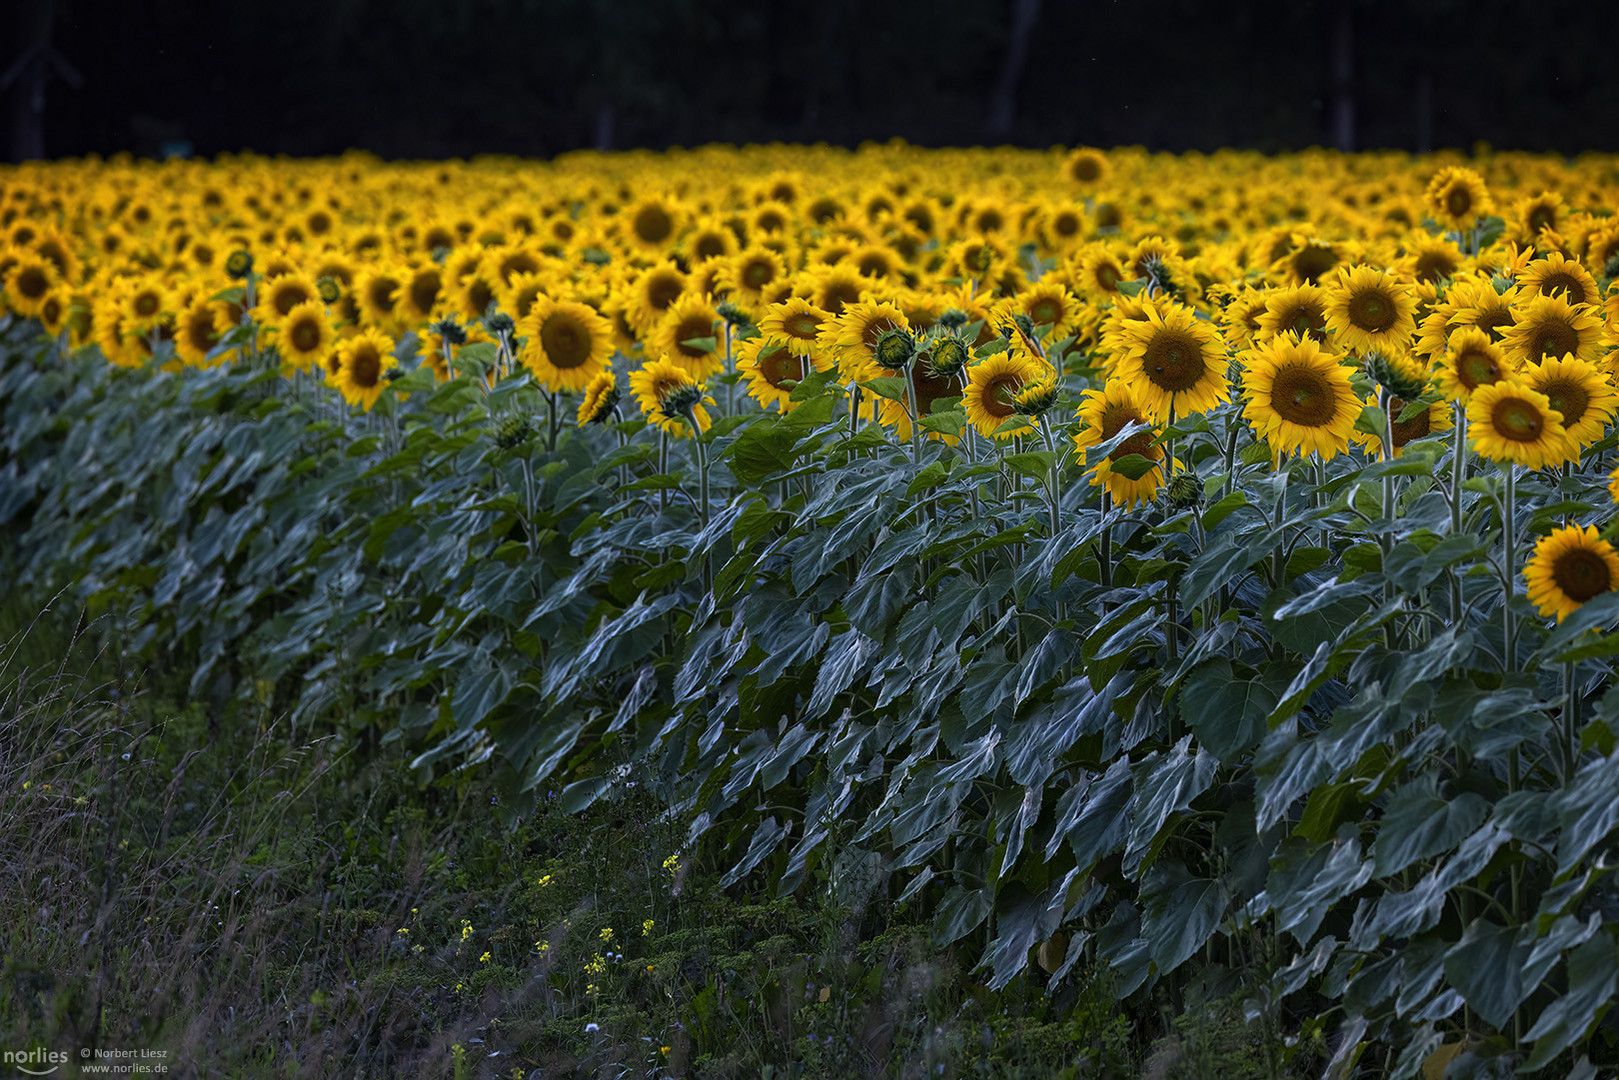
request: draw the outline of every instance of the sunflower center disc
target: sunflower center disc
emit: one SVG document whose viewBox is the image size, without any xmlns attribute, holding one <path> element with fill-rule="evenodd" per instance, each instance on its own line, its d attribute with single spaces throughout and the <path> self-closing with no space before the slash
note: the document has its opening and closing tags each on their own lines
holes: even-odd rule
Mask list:
<svg viewBox="0 0 1619 1080">
<path fill-rule="evenodd" d="M 589 336 L 570 320 L 553 318 L 547 320 L 541 331 L 541 340 L 546 356 L 553 365 L 559 368 L 573 368 L 582 365 L 589 356 Z"/>
<path fill-rule="evenodd" d="M 813 316 L 806 314 L 801 314 L 791 318 L 786 325 L 787 331 L 795 337 L 808 340 L 816 338 L 819 328 L 819 323 Z"/>
<path fill-rule="evenodd" d="M 1540 389 L 1548 398 L 1552 408 L 1562 414 L 1565 428 L 1570 427 L 1580 420 L 1589 405 L 1589 396 L 1585 390 L 1576 383 L 1561 381 Z"/>
<path fill-rule="evenodd" d="M 1147 347 L 1144 368 L 1150 379 L 1161 390 L 1172 393 L 1183 391 L 1195 385 L 1204 372 L 1205 365 L 1196 342 L 1187 339 L 1181 334 L 1172 331 L 1159 333 Z"/>
<path fill-rule="evenodd" d="M 1351 302 L 1349 312 L 1351 323 L 1361 330 L 1373 333 L 1385 332 L 1394 323 L 1395 315 L 1391 305 L 1380 295 L 1372 294 L 1357 297 Z"/>
<path fill-rule="evenodd" d="M 1521 442 L 1536 442 L 1541 432 L 1543 424 L 1539 411 L 1531 403 L 1513 399 L 1507 399 L 1497 403 L 1491 415 L 1493 428 L 1503 437 Z"/>
<path fill-rule="evenodd" d="M 1501 373 L 1494 360 L 1487 355 L 1478 353 L 1468 353 L 1458 358 L 1456 367 L 1458 378 L 1469 390 L 1498 381 Z"/>
<path fill-rule="evenodd" d="M 1578 334 L 1568 325 L 1559 323 L 1544 326 L 1535 339 L 1535 355 L 1539 361 L 1549 356 L 1554 358 L 1577 352 L 1579 343 Z"/>
<path fill-rule="evenodd" d="M 351 365 L 352 381 L 362 388 L 369 389 L 377 386 L 381 372 L 381 361 L 374 349 L 367 347 L 357 352 Z"/>
<path fill-rule="evenodd" d="M 1272 407 L 1283 420 L 1305 427 L 1316 428 L 1326 426 L 1336 414 L 1334 389 L 1320 374 L 1312 370 L 1293 368 L 1278 371 L 1273 384 Z"/>
<path fill-rule="evenodd" d="M 1609 590 L 1613 584 L 1609 567 L 1604 559 L 1597 553 L 1581 548 L 1568 551 L 1557 558 L 1553 567 L 1553 578 L 1559 589 L 1575 601 L 1583 603 Z"/>
</svg>

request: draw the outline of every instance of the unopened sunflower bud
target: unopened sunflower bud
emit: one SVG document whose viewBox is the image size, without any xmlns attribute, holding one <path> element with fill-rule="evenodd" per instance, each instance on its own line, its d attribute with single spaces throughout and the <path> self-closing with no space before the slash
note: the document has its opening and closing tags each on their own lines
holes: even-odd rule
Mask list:
<svg viewBox="0 0 1619 1080">
<path fill-rule="evenodd" d="M 715 306 L 716 312 L 732 327 L 744 326 L 752 322 L 746 312 L 736 305 L 725 300 Z"/>
<path fill-rule="evenodd" d="M 916 351 L 916 343 L 909 331 L 896 327 L 890 327 L 879 334 L 873 346 L 873 356 L 878 366 L 895 371 L 903 371 L 908 367 Z"/>
<path fill-rule="evenodd" d="M 339 283 L 333 278 L 329 276 L 323 276 L 317 280 L 317 292 L 321 300 L 328 305 L 337 303 L 341 296 L 341 289 Z"/>
<path fill-rule="evenodd" d="M 1412 363 L 1374 351 L 1365 355 L 1363 362 L 1365 373 L 1393 397 L 1409 401 L 1416 399 L 1424 393 L 1428 384 L 1427 374 Z"/>
<path fill-rule="evenodd" d="M 515 328 L 515 323 L 511 316 L 499 310 L 491 303 L 491 310 L 486 314 L 485 324 L 489 331 L 498 335 L 512 332 Z"/>
<path fill-rule="evenodd" d="M 253 259 L 251 253 L 240 249 L 232 252 L 226 260 L 225 267 L 227 275 L 234 279 L 245 279 L 251 274 L 253 266 Z"/>
<path fill-rule="evenodd" d="M 430 255 L 431 259 L 436 264 L 443 266 L 452 252 L 449 247 L 440 245 L 433 248 Z"/>
<path fill-rule="evenodd" d="M 694 383 L 684 383 L 669 390 L 662 401 L 662 410 L 665 416 L 671 419 L 688 419 L 694 416 L 695 410 L 703 398 L 702 388 Z"/>
<path fill-rule="evenodd" d="M 531 437 L 534 429 L 531 418 L 524 413 L 506 418 L 499 426 L 495 434 L 495 442 L 501 449 L 512 449 L 521 445 Z"/>
<path fill-rule="evenodd" d="M 936 378 L 945 379 L 954 379 L 963 371 L 970 358 L 970 353 L 965 342 L 952 334 L 942 336 L 933 342 L 929 349 L 929 374 Z"/>
<path fill-rule="evenodd" d="M 958 330 L 964 327 L 971 321 L 968 313 L 956 308 L 948 308 L 938 318 L 938 325 L 948 330 Z"/>
<path fill-rule="evenodd" d="M 433 325 L 432 329 L 439 334 L 443 340 L 453 346 L 463 345 L 467 339 L 466 331 L 451 318 L 446 318 Z"/>
<path fill-rule="evenodd" d="M 1172 477 L 1167 486 L 1167 493 L 1170 503 L 1177 508 L 1185 509 L 1197 505 L 1201 499 L 1202 489 L 1196 477 L 1190 473 L 1182 472 Z"/>
<path fill-rule="evenodd" d="M 1055 405 L 1058 395 L 1058 388 L 1050 378 L 1038 378 L 1024 384 L 1014 395 L 1011 402 L 1013 410 L 1019 415 L 1035 417 L 1043 414 Z"/>
</svg>

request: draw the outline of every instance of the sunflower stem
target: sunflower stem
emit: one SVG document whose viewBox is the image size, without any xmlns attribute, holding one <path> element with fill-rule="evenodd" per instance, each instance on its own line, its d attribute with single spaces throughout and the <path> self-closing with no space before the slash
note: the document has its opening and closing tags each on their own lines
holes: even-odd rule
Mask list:
<svg viewBox="0 0 1619 1080">
<path fill-rule="evenodd" d="M 726 394 L 726 409 L 727 415 L 735 415 L 735 386 L 732 341 L 732 327 L 728 318 L 723 324 L 723 336 L 725 348 Z"/>
<path fill-rule="evenodd" d="M 660 423 L 659 434 L 658 472 L 660 476 L 668 474 L 669 441 L 667 430 Z M 659 493 L 660 513 L 666 513 L 668 508 L 668 489 L 660 486 Z"/>
<path fill-rule="evenodd" d="M 1099 486 L 1098 491 L 1101 519 L 1104 523 L 1100 533 L 1099 543 L 1098 574 L 1099 581 L 1104 589 L 1112 589 L 1111 560 L 1111 525 L 1106 523 L 1109 510 L 1109 494 L 1105 484 Z"/>
<path fill-rule="evenodd" d="M 1504 486 L 1502 507 L 1503 583 L 1503 629 L 1504 633 L 1503 650 L 1504 670 L 1510 672 L 1516 669 L 1516 623 L 1512 608 L 1515 590 L 1514 586 L 1515 480 L 1516 466 L 1509 462 L 1504 464 Z"/>
<path fill-rule="evenodd" d="M 547 447 L 549 453 L 555 454 L 559 425 L 559 415 L 557 407 L 556 394 L 555 390 L 547 390 L 546 394 L 548 403 L 548 438 Z"/>
<path fill-rule="evenodd" d="M 710 487 L 709 482 L 709 459 L 706 445 L 693 413 L 684 417 L 692 432 L 699 468 L 699 513 L 700 531 L 706 531 L 709 520 Z M 709 554 L 706 550 L 702 556 L 702 580 L 705 593 L 712 590 L 712 569 Z"/>
<path fill-rule="evenodd" d="M 861 387 L 857 381 L 850 384 L 849 434 L 852 439 L 857 433 L 859 411 L 861 404 Z"/>
<path fill-rule="evenodd" d="M 907 407 L 909 412 L 911 455 L 913 467 L 919 465 L 920 457 L 920 416 L 913 376 L 914 361 L 904 369 L 903 379 L 905 383 Z"/>
<path fill-rule="evenodd" d="M 1577 680 L 1577 662 L 1570 661 L 1564 664 L 1563 672 L 1565 695 L 1563 714 L 1563 778 L 1565 784 L 1571 781 L 1577 766 L 1579 747 L 1582 696 Z"/>
<path fill-rule="evenodd" d="M 1459 536 L 1463 528 L 1462 495 L 1466 469 L 1466 419 L 1463 404 L 1459 400 L 1454 404 L 1455 416 L 1453 444 L 1451 497 L 1450 501 L 1452 536 Z M 1450 575 L 1451 617 L 1453 625 L 1460 625 L 1463 609 L 1461 572 L 1453 567 Z"/>
</svg>

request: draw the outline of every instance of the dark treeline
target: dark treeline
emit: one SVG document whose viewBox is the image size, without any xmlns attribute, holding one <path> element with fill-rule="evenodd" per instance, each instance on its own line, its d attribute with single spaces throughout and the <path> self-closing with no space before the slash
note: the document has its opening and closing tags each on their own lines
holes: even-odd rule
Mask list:
<svg viewBox="0 0 1619 1080">
<path fill-rule="evenodd" d="M 1125 3 L 1048 0 L 822 0 L 814 6 L 697 0 L 300 0 L 224 5 L 176 0 L 13 0 L 15 33 L 0 34 L 0 73 L 9 76 L 6 143 L 13 157 L 189 148 L 200 155 L 243 148 L 302 155 L 362 147 L 389 157 L 463 156 L 491 151 L 544 156 L 579 147 L 691 145 L 709 141 L 825 141 L 844 144 L 900 136 L 920 144 L 1139 144 L 1175 150 L 1241 146 L 1273 151 L 1314 145 L 1422 149 L 1487 141 L 1501 147 L 1547 150 L 1619 149 L 1619 71 L 1611 49 L 1619 19 L 1605 2 L 1485 0 L 1347 0 L 1339 4 L 1214 4 L 1192 0 Z"/>
</svg>

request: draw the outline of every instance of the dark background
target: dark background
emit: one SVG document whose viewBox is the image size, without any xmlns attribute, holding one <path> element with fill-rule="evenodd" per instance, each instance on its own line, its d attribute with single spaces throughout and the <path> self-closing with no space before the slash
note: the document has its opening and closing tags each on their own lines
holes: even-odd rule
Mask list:
<svg viewBox="0 0 1619 1080">
<path fill-rule="evenodd" d="M 310 156 L 363 147 L 389 158 L 465 156 L 491 152 L 543 156 L 575 148 L 690 145 L 711 141 L 824 141 L 841 144 L 899 136 L 919 144 L 1142 144 L 1152 149 L 1469 148 L 1480 139 L 1504 149 L 1619 150 L 1619 5 L 1602 0 L 1527 3 L 1369 0 L 1221 5 L 1183 0 L 1129 3 L 1040 0 L 819 0 L 812 4 L 695 0 L 249 0 L 216 4 L 167 0 L 0 0 L 0 73 L 10 76 L 3 147 L 16 157 L 242 150 Z"/>
</svg>

